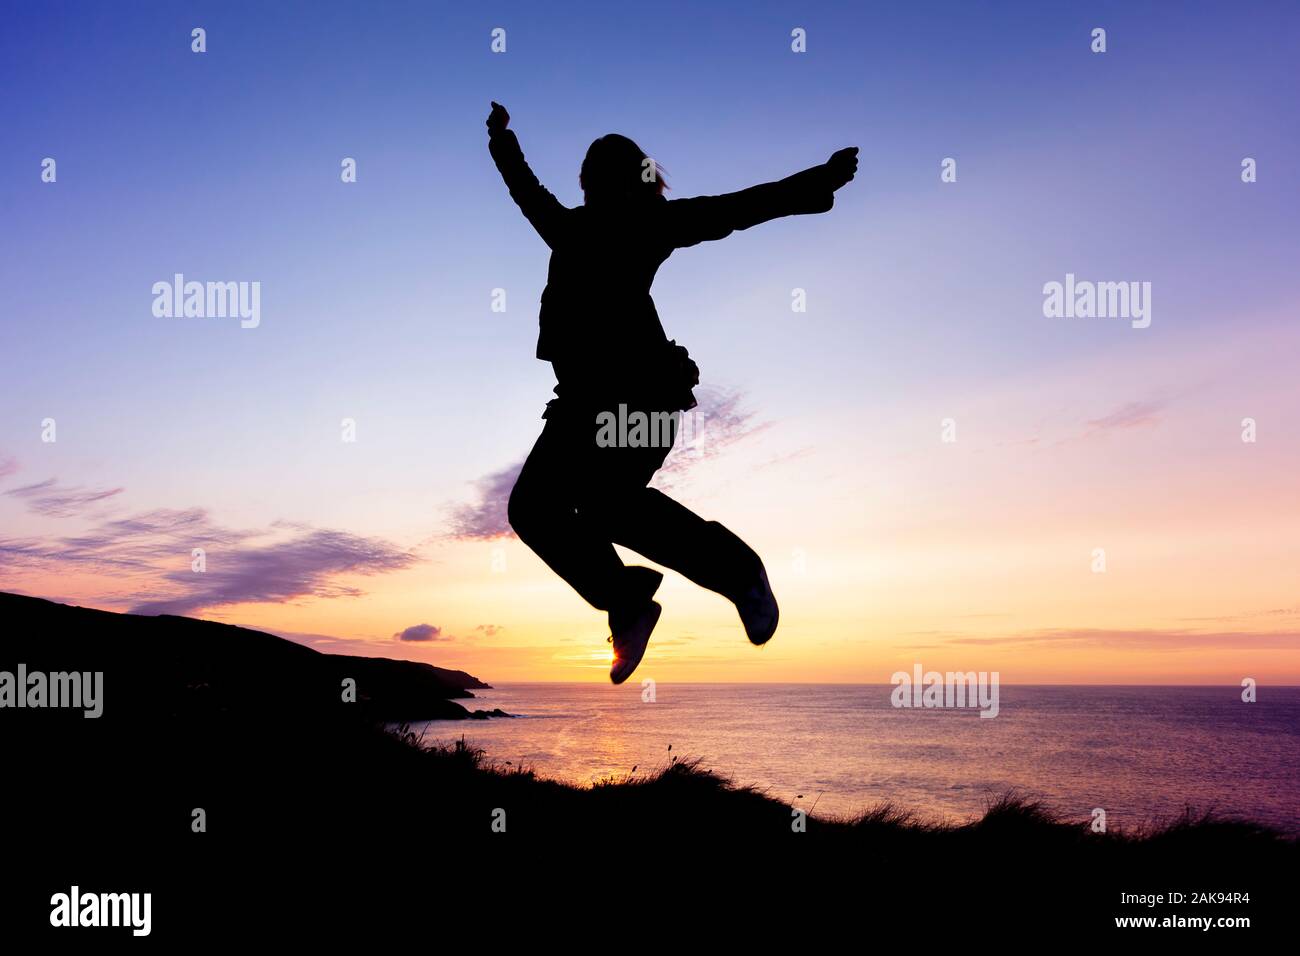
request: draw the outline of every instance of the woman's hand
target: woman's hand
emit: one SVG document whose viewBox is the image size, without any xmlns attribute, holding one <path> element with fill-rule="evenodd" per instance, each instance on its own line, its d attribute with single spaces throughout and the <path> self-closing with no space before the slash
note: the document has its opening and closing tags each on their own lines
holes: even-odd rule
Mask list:
<svg viewBox="0 0 1300 956">
<path fill-rule="evenodd" d="M 837 190 L 853 179 L 858 167 L 858 147 L 850 147 L 834 152 L 826 164 L 829 173 L 832 190 Z"/>
<path fill-rule="evenodd" d="M 506 109 L 500 104 L 492 100 L 490 114 L 486 122 L 487 127 L 490 134 L 496 133 L 506 129 L 509 121 L 509 115 Z"/>
</svg>

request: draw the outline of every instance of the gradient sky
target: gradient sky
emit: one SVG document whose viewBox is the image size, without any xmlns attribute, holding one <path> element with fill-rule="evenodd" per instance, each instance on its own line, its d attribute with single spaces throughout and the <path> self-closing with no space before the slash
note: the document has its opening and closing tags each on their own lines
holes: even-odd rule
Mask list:
<svg viewBox="0 0 1300 956">
<path fill-rule="evenodd" d="M 897 668 L 1000 670 L 1004 682 L 1300 682 L 1300 436 L 1296 85 L 1300 15 L 1293 4 L 696 4 L 510 4 L 222 3 L 9 5 L 1 15 L 0 280 L 0 588 L 116 610 L 170 611 L 263 628 L 327 649 L 423 659 L 498 680 L 606 680 L 606 623 L 503 528 L 503 492 L 535 437 L 554 377 L 532 354 L 548 252 L 512 204 L 485 149 L 489 99 L 505 103 L 533 169 L 566 205 L 581 202 L 576 170 L 589 141 L 610 130 L 629 134 L 666 168 L 672 197 L 724 192 L 807 168 L 847 144 L 861 146 L 861 170 L 827 215 L 783 220 L 673 255 L 654 289 L 668 335 L 689 346 L 705 378 L 699 446 L 674 453 L 662 482 L 691 507 L 736 529 L 765 557 L 782 609 L 782 628 L 768 649 L 748 647 L 730 604 L 671 574 L 660 593 L 665 610 L 639 679 L 886 682 Z M 1071 272 L 1083 279 L 1152 283 L 1152 322 L 1044 318 L 1042 286 Z M 153 317 L 151 286 L 180 272 L 190 279 L 261 282 L 261 322 Z M 1258 183 L 1240 181 L 1242 158 L 1257 159 Z M 207 549 L 207 573 L 190 571 L 191 548 Z M 1107 29 L 1108 52 L 1090 52 L 1092 28 Z M 342 158 L 357 159 L 358 182 L 340 182 Z M 807 29 L 808 53 L 790 52 L 793 28 Z M 57 183 L 40 182 L 42 158 L 57 159 Z M 190 52 L 194 26 L 206 28 L 208 53 Z M 958 182 L 940 183 L 943 158 L 957 159 Z M 507 30 L 507 53 L 489 50 L 492 28 Z M 807 313 L 791 311 L 793 288 L 807 289 Z M 356 419 L 357 442 L 341 441 L 341 419 Z M 507 289 L 507 312 L 489 310 L 496 287 Z M 41 442 L 43 419 L 56 419 L 57 442 Z M 941 442 L 942 419 L 956 420 L 957 441 Z M 1240 440 L 1245 417 L 1257 421 L 1257 442 Z M 1106 549 L 1106 573 L 1093 573 L 1093 548 Z"/>
</svg>

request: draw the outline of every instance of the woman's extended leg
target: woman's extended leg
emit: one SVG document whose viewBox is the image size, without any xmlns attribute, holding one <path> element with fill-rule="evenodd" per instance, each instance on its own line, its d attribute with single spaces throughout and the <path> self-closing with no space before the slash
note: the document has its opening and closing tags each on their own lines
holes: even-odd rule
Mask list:
<svg viewBox="0 0 1300 956">
<path fill-rule="evenodd" d="M 658 490 L 646 487 L 625 496 L 617 507 L 602 515 L 602 524 L 615 542 L 636 551 L 656 563 L 672 568 L 696 583 L 722 594 L 735 604 L 749 640 L 756 645 L 765 644 L 775 632 L 779 618 L 779 611 L 761 559 L 746 543 L 720 523 L 705 520 Z"/>
<path fill-rule="evenodd" d="M 657 489 L 644 487 L 626 496 L 617 508 L 612 508 L 602 521 L 613 541 L 680 573 L 697 584 L 737 601 L 754 583 L 763 566 L 760 557 L 745 542 L 720 523 L 706 520 Z"/>
</svg>

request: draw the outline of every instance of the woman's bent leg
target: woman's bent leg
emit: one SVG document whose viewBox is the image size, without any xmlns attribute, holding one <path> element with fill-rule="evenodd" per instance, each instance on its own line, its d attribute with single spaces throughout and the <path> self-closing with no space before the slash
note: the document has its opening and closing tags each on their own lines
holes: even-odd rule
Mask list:
<svg viewBox="0 0 1300 956">
<path fill-rule="evenodd" d="M 621 561 L 606 530 L 587 515 L 578 513 L 574 503 L 581 493 L 574 487 L 574 478 L 587 464 L 573 459 L 571 442 L 566 441 L 562 425 L 550 419 L 528 457 L 513 488 L 508 503 L 508 519 L 517 536 L 592 606 L 605 611 L 646 603 L 657 588 L 662 576 L 648 568 L 629 568 Z"/>
</svg>

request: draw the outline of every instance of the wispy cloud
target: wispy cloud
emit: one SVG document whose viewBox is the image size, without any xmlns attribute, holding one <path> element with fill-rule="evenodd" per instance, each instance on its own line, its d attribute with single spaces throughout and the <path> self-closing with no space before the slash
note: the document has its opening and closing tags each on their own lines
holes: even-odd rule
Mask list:
<svg viewBox="0 0 1300 956">
<path fill-rule="evenodd" d="M 91 507 L 118 495 L 124 490 L 120 487 L 111 489 L 96 490 L 77 487 L 61 487 L 54 478 L 9 490 L 4 494 L 23 500 L 30 511 L 48 517 L 71 517 L 81 514 Z M 0 474 L 4 474 L 3 469 L 4 462 L 0 462 Z"/>
<path fill-rule="evenodd" d="M 342 575 L 370 576 L 404 569 L 416 563 L 415 555 L 382 539 L 365 537 L 343 531 L 323 529 L 298 529 L 290 539 L 261 546 L 242 546 L 232 551 L 206 555 L 207 569 L 201 573 L 190 570 L 168 572 L 163 577 L 181 590 L 181 594 L 143 602 L 132 609 L 135 614 L 186 614 L 201 609 L 248 603 L 284 603 L 305 597 L 328 598 L 361 596 L 362 589 L 336 581 Z"/>
<path fill-rule="evenodd" d="M 6 456 L 0 456 L 0 478 L 6 477 L 20 471 L 20 466 L 18 460 L 12 457 Z"/>
<path fill-rule="evenodd" d="M 264 532 L 242 531 L 218 527 L 203 508 L 180 509 L 160 509 L 104 522 L 81 534 L 44 539 L 29 538 L 25 539 L 0 538 L 0 566 L 22 564 L 74 566 L 89 573 L 112 575 L 147 574 L 163 570 L 181 560 L 188 567 L 191 550 L 197 546 L 214 551 L 234 548 Z"/>
<path fill-rule="evenodd" d="M 283 603 L 307 597 L 355 596 L 363 593 L 357 587 L 338 582 L 343 575 L 368 576 L 402 570 L 419 561 L 413 553 L 385 540 L 340 531 L 279 522 L 266 529 L 246 530 L 226 528 L 214 522 L 205 509 L 160 509 L 100 523 L 83 534 L 45 539 L 0 538 L 0 570 L 42 569 L 58 573 L 73 570 L 102 576 L 119 585 L 118 602 L 129 603 L 134 614 L 187 614 L 218 607 L 257 602 Z M 205 569 L 197 572 L 191 564 L 194 549 L 203 549 Z"/>
<path fill-rule="evenodd" d="M 476 501 L 470 504 L 460 504 L 452 507 L 450 515 L 450 537 L 461 540 L 484 540 L 512 536 L 507 514 L 509 496 L 523 466 L 523 460 L 474 482 Z"/>
<path fill-rule="evenodd" d="M 1083 437 L 1088 437 L 1103 433 L 1154 425 L 1160 421 L 1159 413 L 1165 406 L 1164 401 L 1131 401 L 1103 416 L 1087 421 L 1087 430 Z"/>
<path fill-rule="evenodd" d="M 1176 651 L 1195 649 L 1268 650 L 1279 649 L 1300 649 L 1300 631 L 1255 632 L 1251 631 L 1227 631 L 1209 632 L 1174 629 L 1127 629 L 1059 628 L 996 636 L 953 636 L 942 642 L 948 646 L 977 646 L 1018 648 L 1035 647 L 1071 647 L 1115 650 Z"/>
<path fill-rule="evenodd" d="M 745 394 L 740 391 L 701 386 L 696 392 L 699 405 L 683 415 L 682 436 L 651 484 L 666 490 L 685 479 L 691 471 L 719 456 L 725 450 L 771 426 L 770 422 L 756 420 L 755 413 L 747 407 Z"/>
</svg>

